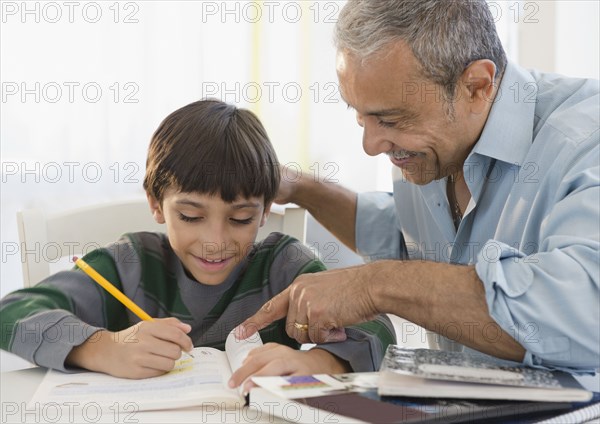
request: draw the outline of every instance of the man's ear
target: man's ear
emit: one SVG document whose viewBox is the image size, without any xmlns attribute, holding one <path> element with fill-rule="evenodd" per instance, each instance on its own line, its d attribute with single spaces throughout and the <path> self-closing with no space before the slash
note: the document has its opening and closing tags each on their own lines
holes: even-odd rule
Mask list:
<svg viewBox="0 0 600 424">
<path fill-rule="evenodd" d="M 467 96 L 473 113 L 480 113 L 484 112 L 486 108 L 490 106 L 494 98 L 497 83 L 495 79 L 496 66 L 491 60 L 485 59 L 481 59 L 473 62 L 466 68 L 461 76 L 461 84 L 464 88 L 463 94 Z"/>
<path fill-rule="evenodd" d="M 156 222 L 160 224 L 164 224 L 165 220 L 160 202 L 152 195 L 148 193 L 147 194 L 147 198 L 150 208 L 152 214 Z"/>
<path fill-rule="evenodd" d="M 259 227 L 261 227 L 265 224 L 270 213 L 270 210 L 272 203 L 267 204 L 269 205 L 265 205 L 265 206 L 261 219 Z"/>
</svg>

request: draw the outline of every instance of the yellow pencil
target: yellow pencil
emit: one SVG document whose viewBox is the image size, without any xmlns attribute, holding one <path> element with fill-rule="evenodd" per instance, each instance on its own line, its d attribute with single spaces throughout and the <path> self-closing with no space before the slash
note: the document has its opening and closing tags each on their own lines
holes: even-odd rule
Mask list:
<svg viewBox="0 0 600 424">
<path fill-rule="evenodd" d="M 119 301 L 143 321 L 154 321 L 154 319 L 150 316 L 130 299 L 127 296 L 111 283 L 107 280 L 81 258 L 73 257 L 73 260 L 77 266 L 91 278 L 106 290 Z M 193 355 L 188 352 L 183 352 L 185 353 L 193 358 Z"/>
</svg>

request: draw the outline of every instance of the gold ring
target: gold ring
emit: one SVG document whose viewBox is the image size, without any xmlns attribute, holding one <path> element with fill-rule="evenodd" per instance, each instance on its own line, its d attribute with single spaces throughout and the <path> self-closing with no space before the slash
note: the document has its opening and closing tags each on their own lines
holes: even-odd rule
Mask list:
<svg viewBox="0 0 600 424">
<path fill-rule="evenodd" d="M 303 324 L 296 322 L 294 322 L 294 326 L 297 330 L 304 331 L 308 331 L 309 325 L 307 324 Z"/>
</svg>

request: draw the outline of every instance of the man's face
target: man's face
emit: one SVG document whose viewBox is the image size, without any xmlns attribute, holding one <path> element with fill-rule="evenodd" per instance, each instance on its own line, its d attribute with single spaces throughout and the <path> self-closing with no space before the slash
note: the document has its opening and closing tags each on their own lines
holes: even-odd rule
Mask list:
<svg viewBox="0 0 600 424">
<path fill-rule="evenodd" d="M 161 205 L 153 197 L 149 197 L 150 206 L 157 222 L 166 224 L 170 244 L 189 274 L 199 282 L 209 285 L 217 285 L 223 283 L 234 268 L 247 254 L 255 241 L 259 229 L 265 222 L 267 215 L 262 198 L 239 198 L 231 203 L 224 202 L 218 195 L 214 196 L 196 193 L 183 193 L 170 189 L 166 191 Z"/>
<path fill-rule="evenodd" d="M 478 136 L 481 126 L 470 117 L 468 91 L 459 89 L 452 119 L 448 114 L 448 103 L 444 101 L 445 93 L 442 87 L 425 80 L 420 74 L 417 61 L 408 47 L 401 41 L 391 46 L 387 54 L 370 59 L 364 64 L 347 52 L 339 52 L 336 65 L 340 86 L 340 93 L 349 106 L 356 110 L 357 123 L 363 128 L 363 147 L 366 153 L 373 156 L 383 153 L 388 154 L 392 163 L 401 169 L 406 180 L 418 184 L 426 184 L 462 169 L 462 165 Z"/>
</svg>

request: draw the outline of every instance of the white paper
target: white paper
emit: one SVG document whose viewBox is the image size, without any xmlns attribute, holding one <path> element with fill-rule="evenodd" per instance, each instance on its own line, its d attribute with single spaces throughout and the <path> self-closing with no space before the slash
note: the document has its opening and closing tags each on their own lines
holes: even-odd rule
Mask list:
<svg viewBox="0 0 600 424">
<path fill-rule="evenodd" d="M 246 341 L 231 341 L 234 335 L 230 334 L 226 342 L 226 347 L 232 351 L 227 353 L 210 347 L 198 347 L 193 350 L 194 359 L 186 355 L 177 361 L 173 370 L 161 376 L 143 379 L 128 379 L 114 377 L 106 374 L 86 371 L 69 374 L 54 370 L 49 370 L 29 403 L 32 407 L 38 404 L 52 404 L 72 409 L 84 408 L 92 402 L 102 408 L 121 409 L 130 409 L 132 404 L 135 410 L 168 409 L 198 405 L 204 401 L 223 402 L 228 405 L 243 405 L 244 401 L 236 390 L 228 387 L 228 382 L 233 370 L 242 363 L 250 349 L 263 344 L 259 337 Z M 236 365 L 230 366 L 228 355 Z"/>
</svg>

